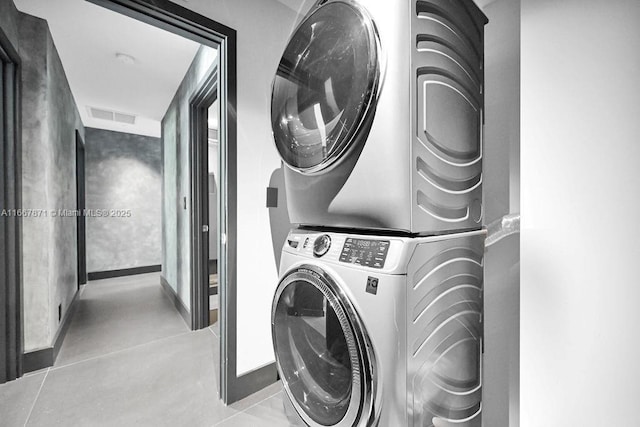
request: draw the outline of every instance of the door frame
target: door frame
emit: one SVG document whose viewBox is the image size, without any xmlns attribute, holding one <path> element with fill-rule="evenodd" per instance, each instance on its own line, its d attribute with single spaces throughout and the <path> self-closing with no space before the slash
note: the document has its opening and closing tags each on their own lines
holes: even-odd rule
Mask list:
<svg viewBox="0 0 640 427">
<path fill-rule="evenodd" d="M 237 229 L 237 81 L 237 32 L 231 28 L 167 0 L 85 0 L 208 46 L 218 47 L 218 80 L 224 84 L 219 84 L 218 96 L 220 108 L 219 145 L 222 155 L 219 161 L 224 167 L 220 174 L 220 184 L 219 198 L 221 202 L 219 216 L 221 242 L 219 256 L 220 324 L 220 398 L 226 404 L 230 404 L 260 389 L 273 382 L 272 376 L 258 375 L 246 375 L 238 376 L 236 367 L 237 341 L 236 333 L 237 329 L 236 303 L 237 297 L 237 250 L 235 237 Z M 201 210 L 192 209 L 190 222 L 192 239 L 201 240 L 201 228 L 197 230 L 193 228 L 196 224 L 202 224 Z M 192 253 L 192 270 L 194 260 L 202 256 Z M 191 243 L 192 248 L 201 247 Z"/>
<path fill-rule="evenodd" d="M 83 285 L 87 283 L 87 270 L 86 247 L 86 218 L 84 214 L 86 207 L 86 156 L 85 145 L 79 130 L 76 129 L 75 133 L 76 155 L 76 204 L 78 212 L 77 219 L 77 261 L 78 289 Z"/>
<path fill-rule="evenodd" d="M 5 33 L 0 29 L 0 110 L 0 136 L 2 143 L 0 150 L 0 210 L 6 209 L 14 214 L 0 216 L 0 384 L 22 376 L 23 367 L 22 358 L 23 345 L 22 328 L 22 269 L 21 215 L 17 214 L 22 207 L 21 188 L 22 179 L 21 154 L 21 63 L 19 54 Z"/>
</svg>

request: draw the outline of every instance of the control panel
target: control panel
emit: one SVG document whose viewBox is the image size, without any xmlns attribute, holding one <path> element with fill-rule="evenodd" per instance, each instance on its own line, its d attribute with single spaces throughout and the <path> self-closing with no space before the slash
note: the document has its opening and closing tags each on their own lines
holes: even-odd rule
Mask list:
<svg viewBox="0 0 640 427">
<path fill-rule="evenodd" d="M 353 238 L 346 238 L 340 256 L 339 261 L 374 268 L 383 268 L 389 248 L 390 240 L 377 240 Z"/>
</svg>

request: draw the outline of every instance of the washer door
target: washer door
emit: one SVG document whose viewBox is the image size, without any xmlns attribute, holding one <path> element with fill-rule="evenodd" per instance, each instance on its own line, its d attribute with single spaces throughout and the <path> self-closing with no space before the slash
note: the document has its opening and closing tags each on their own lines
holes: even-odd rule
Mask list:
<svg viewBox="0 0 640 427">
<path fill-rule="evenodd" d="M 377 34 L 373 22 L 364 9 L 354 3 L 334 0 L 319 7 L 304 20 L 293 34 L 284 52 L 273 83 L 271 111 L 273 132 L 276 146 L 284 162 L 294 169 L 304 173 L 312 173 L 324 170 L 341 158 L 356 141 L 363 143 L 365 138 L 358 138 L 365 130 L 373 113 L 380 77 L 380 72 Z"/>
<path fill-rule="evenodd" d="M 319 268 L 311 266 L 302 266 L 287 273 L 278 286 L 272 308 L 272 334 L 278 369 L 286 392 L 299 415 L 309 426 L 370 426 L 374 415 L 373 400 L 375 385 L 374 358 L 364 330 L 354 309 L 333 280 Z"/>
</svg>

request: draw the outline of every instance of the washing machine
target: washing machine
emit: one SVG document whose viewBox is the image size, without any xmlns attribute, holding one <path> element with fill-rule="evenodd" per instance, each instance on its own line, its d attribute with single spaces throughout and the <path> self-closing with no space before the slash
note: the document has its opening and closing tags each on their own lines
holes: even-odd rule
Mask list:
<svg viewBox="0 0 640 427">
<path fill-rule="evenodd" d="M 275 145 L 285 165 L 285 181 L 290 219 L 295 224 L 356 229 L 394 230 L 423 235 L 479 228 L 482 218 L 483 28 L 488 21 L 472 0 L 330 0 L 318 2 L 292 34 L 277 69 L 272 87 L 271 118 Z"/>
<path fill-rule="evenodd" d="M 292 230 L 287 238 L 282 254 L 279 280 L 272 306 L 272 335 L 278 371 L 294 416 L 292 424 L 313 426 L 448 427 L 480 427 L 482 402 L 482 318 L 484 231 L 474 231 L 443 236 L 409 238 L 301 230 Z"/>
</svg>

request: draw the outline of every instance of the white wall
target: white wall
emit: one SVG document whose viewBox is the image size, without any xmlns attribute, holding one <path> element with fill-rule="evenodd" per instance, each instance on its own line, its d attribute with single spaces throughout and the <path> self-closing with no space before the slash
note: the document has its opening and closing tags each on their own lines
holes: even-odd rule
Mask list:
<svg viewBox="0 0 640 427">
<path fill-rule="evenodd" d="M 507 215 L 520 212 L 519 198 L 520 184 L 519 156 L 520 141 L 520 0 L 496 0 L 482 8 L 490 21 L 485 28 L 485 113 L 483 167 L 485 226 Z M 486 249 L 484 261 L 484 313 L 485 330 L 483 378 L 483 421 L 486 426 L 499 427 L 511 425 L 509 420 L 518 418 L 519 335 L 519 236 L 512 236 Z"/>
<path fill-rule="evenodd" d="M 489 23 L 485 27 L 485 64 L 484 68 L 485 116 L 483 143 L 483 182 L 485 223 L 489 224 L 507 214 L 519 212 L 519 165 L 520 123 L 519 119 L 520 95 L 520 0 L 495 0 L 482 9 L 489 19 Z"/>
<path fill-rule="evenodd" d="M 640 278 L 635 268 L 640 260 L 640 190 L 640 2 L 636 0 L 522 0 L 522 137 L 521 332 L 521 423 L 523 427 L 542 426 L 638 426 L 638 384 L 640 380 Z"/>
<path fill-rule="evenodd" d="M 208 146 L 208 171 L 209 175 L 208 184 L 208 214 L 209 218 L 208 249 L 208 256 L 209 260 L 218 260 L 218 254 L 219 235 L 218 230 L 218 203 L 219 185 L 218 162 L 218 142 L 212 143 L 210 139 Z M 218 300 L 217 294 L 215 298 L 211 295 L 210 300 Z M 217 307 L 210 304 L 210 310 Z M 208 271 L 211 275 L 211 270 Z"/>
<path fill-rule="evenodd" d="M 267 188 L 272 172 L 280 166 L 280 159 L 273 143 L 270 122 L 270 92 L 272 80 L 285 45 L 298 19 L 298 14 L 275 0 L 192 0 L 187 3 L 175 1 L 179 4 L 237 30 L 238 88 L 237 115 L 238 130 L 237 199 L 237 346 L 237 374 L 240 375 L 274 361 L 271 338 L 270 321 L 271 304 L 278 278 L 274 261 L 268 210 L 265 205 Z M 306 11 L 313 2 L 307 0 L 302 2 L 302 10 Z"/>
</svg>

